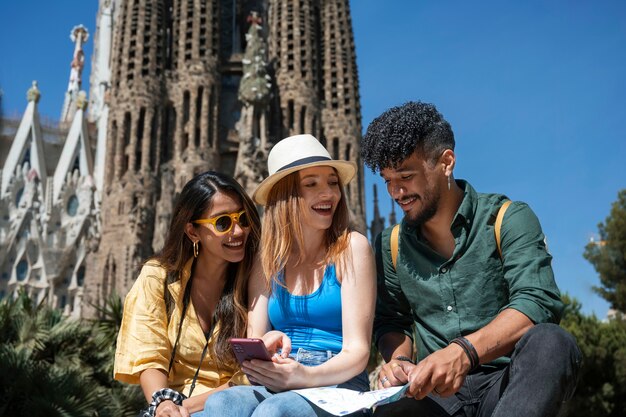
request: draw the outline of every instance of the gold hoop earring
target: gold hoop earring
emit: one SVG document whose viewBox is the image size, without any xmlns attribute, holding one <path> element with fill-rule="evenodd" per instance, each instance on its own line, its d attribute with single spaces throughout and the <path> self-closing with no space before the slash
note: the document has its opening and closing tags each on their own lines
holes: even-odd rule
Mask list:
<svg viewBox="0 0 626 417">
<path fill-rule="evenodd" d="M 199 248 L 198 241 L 194 241 L 193 244 L 193 253 L 195 258 L 197 258 L 199 253 Z"/>
</svg>

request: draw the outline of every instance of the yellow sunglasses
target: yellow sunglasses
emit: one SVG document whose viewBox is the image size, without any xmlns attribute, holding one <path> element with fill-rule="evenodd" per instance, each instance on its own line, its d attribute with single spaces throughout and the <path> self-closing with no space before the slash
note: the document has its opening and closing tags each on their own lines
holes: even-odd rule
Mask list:
<svg viewBox="0 0 626 417">
<path fill-rule="evenodd" d="M 211 218 L 194 220 L 192 223 L 202 225 L 209 224 L 213 225 L 215 232 L 219 235 L 223 235 L 229 233 L 234 225 L 236 221 L 242 228 L 246 228 L 250 226 L 249 218 L 245 210 L 242 211 L 238 212 L 219 215 Z"/>
</svg>

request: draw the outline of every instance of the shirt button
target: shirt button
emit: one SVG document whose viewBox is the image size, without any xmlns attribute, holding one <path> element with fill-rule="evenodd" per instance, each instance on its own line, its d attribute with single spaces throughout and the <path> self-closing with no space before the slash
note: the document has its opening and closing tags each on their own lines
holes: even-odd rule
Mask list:
<svg viewBox="0 0 626 417">
<path fill-rule="evenodd" d="M 441 268 L 441 273 L 445 273 L 449 270 L 445 267 Z"/>
<path fill-rule="evenodd" d="M 453 307 L 451 306 L 447 306 L 447 311 L 449 312 L 453 310 Z"/>
</svg>

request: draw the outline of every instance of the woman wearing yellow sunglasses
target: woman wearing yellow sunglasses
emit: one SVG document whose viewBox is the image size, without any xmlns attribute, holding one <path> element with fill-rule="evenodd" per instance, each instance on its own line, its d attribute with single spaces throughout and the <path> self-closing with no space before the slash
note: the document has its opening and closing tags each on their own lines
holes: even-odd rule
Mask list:
<svg viewBox="0 0 626 417">
<path fill-rule="evenodd" d="M 233 178 L 220 173 L 209 171 L 195 177 L 186 184 L 178 198 L 164 247 L 155 257 L 146 262 L 125 301 L 122 325 L 118 336 L 114 375 L 116 379 L 129 383 L 139 383 L 150 405 L 143 416 L 187 416 L 202 409 L 205 401 L 210 394 L 244 380 L 227 341 L 233 337 L 243 337 L 246 332 L 246 311 L 248 279 L 253 261 L 256 255 L 260 236 L 260 221 L 253 202 L 240 185 Z"/>
</svg>

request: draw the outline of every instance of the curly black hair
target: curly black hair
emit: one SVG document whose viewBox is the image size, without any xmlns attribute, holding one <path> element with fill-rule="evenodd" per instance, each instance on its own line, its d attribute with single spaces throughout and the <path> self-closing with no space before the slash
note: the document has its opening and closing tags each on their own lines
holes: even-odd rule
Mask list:
<svg viewBox="0 0 626 417">
<path fill-rule="evenodd" d="M 370 123 L 361 143 L 361 155 L 365 163 L 375 172 L 387 168 L 395 168 L 415 152 L 423 156 L 430 161 L 436 161 L 445 149 L 454 149 L 455 144 L 454 135 L 450 125 L 437 110 L 433 104 L 419 102 L 408 102 L 400 106 L 394 107 L 386 111 Z"/>
</svg>

